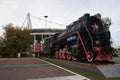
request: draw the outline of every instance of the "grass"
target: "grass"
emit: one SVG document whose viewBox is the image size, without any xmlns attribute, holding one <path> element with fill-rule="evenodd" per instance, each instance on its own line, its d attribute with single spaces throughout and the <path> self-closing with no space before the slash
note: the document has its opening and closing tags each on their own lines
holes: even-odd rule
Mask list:
<svg viewBox="0 0 120 80">
<path fill-rule="evenodd" d="M 42 57 L 42 59 L 57 65 L 72 71 L 79 74 L 84 76 L 92 80 L 120 80 L 120 78 L 105 78 L 104 76 L 92 73 L 92 72 L 85 71 L 77 68 L 65 65 L 61 63 L 58 63 L 49 59 L 49 58 Z"/>
</svg>

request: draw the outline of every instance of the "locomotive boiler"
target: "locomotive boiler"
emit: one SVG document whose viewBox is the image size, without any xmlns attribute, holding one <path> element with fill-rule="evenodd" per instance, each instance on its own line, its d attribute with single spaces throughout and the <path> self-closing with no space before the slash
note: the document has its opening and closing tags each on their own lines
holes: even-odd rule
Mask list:
<svg viewBox="0 0 120 80">
<path fill-rule="evenodd" d="M 111 46 L 110 38 L 111 38 L 110 32 L 109 29 L 106 30 L 103 25 L 100 14 L 95 14 L 97 15 L 90 16 L 90 14 L 85 14 L 77 20 L 70 24 L 71 25 L 66 26 L 66 28 L 63 32 L 59 33 L 57 33 L 51 37 L 45 39 L 44 47 L 44 51 L 46 50 L 51 54 L 48 54 L 52 57 L 59 58 L 59 59 L 78 60 L 76 59 L 81 60 L 79 59 L 90 61 L 88 62 L 95 61 L 107 61 L 112 59 L 113 54 L 114 50 Z"/>
</svg>

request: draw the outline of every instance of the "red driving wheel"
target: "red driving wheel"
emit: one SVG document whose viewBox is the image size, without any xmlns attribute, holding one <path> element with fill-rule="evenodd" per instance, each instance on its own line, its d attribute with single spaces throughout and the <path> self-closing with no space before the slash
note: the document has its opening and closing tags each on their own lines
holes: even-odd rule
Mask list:
<svg viewBox="0 0 120 80">
<path fill-rule="evenodd" d="M 71 60 L 71 54 L 67 54 L 67 59 L 70 60 Z"/>
<path fill-rule="evenodd" d="M 87 57 L 87 61 L 90 62 L 94 61 L 93 60 L 93 53 L 88 53 Z"/>
<path fill-rule="evenodd" d="M 66 59 L 66 54 L 64 52 L 62 55 L 63 60 L 64 59 Z"/>
<path fill-rule="evenodd" d="M 72 55 L 72 60 L 75 60 L 73 61 L 77 60 L 77 57 L 75 55 Z"/>
<path fill-rule="evenodd" d="M 59 59 L 62 59 L 62 53 L 59 53 Z"/>
</svg>

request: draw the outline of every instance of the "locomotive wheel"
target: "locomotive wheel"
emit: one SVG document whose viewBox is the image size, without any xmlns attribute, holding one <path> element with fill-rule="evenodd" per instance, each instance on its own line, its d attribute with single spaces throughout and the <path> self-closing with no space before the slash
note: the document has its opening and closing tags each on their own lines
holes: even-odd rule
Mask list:
<svg viewBox="0 0 120 80">
<path fill-rule="evenodd" d="M 62 59 L 62 53 L 59 53 L 59 59 Z"/>
<path fill-rule="evenodd" d="M 57 58 L 59 57 L 57 51 L 55 54 L 55 58 L 59 59 Z"/>
<path fill-rule="evenodd" d="M 66 59 L 66 54 L 64 52 L 62 55 L 63 60 L 64 59 Z"/>
<path fill-rule="evenodd" d="M 87 57 L 87 61 L 90 62 L 94 61 L 93 60 L 93 53 L 88 53 Z"/>
<path fill-rule="evenodd" d="M 67 54 L 67 59 L 70 60 L 71 60 L 71 56 L 72 58 L 71 54 Z"/>
<path fill-rule="evenodd" d="M 77 57 L 75 55 L 72 55 L 72 60 L 75 60 L 73 61 L 77 60 Z"/>
</svg>

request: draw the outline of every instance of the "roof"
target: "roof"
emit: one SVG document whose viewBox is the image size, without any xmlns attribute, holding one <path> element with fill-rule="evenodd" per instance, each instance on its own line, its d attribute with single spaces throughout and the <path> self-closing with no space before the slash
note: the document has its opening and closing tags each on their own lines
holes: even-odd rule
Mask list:
<svg viewBox="0 0 120 80">
<path fill-rule="evenodd" d="M 64 31 L 66 29 L 56 29 L 48 28 L 50 29 L 46 28 L 48 29 L 42 28 L 38 28 L 40 29 L 30 29 L 31 33 L 42 33 L 47 32 L 56 33 Z"/>
</svg>

